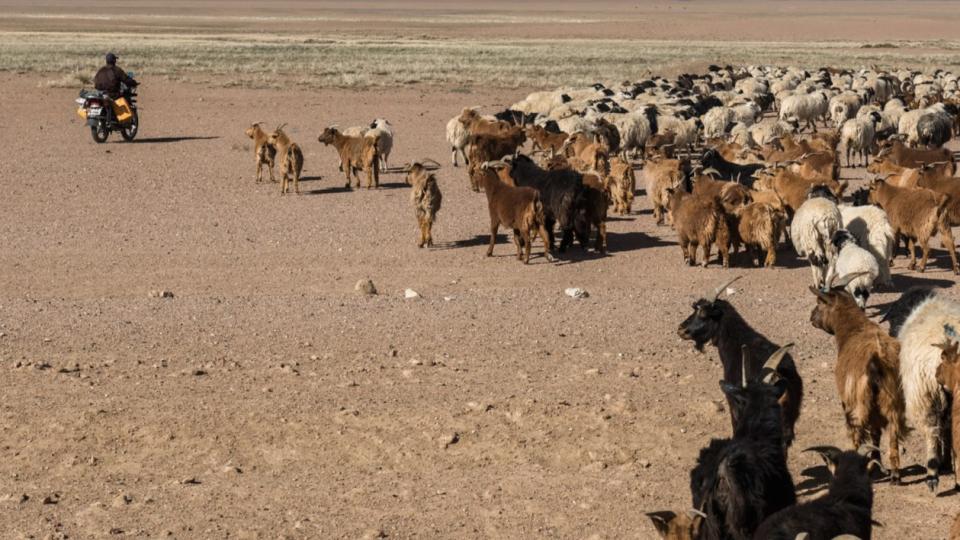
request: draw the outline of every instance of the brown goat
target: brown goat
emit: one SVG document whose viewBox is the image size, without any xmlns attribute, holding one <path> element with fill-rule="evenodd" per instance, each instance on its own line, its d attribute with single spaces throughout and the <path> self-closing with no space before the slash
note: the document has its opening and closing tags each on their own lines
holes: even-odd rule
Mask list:
<svg viewBox="0 0 960 540">
<path fill-rule="evenodd" d="M 284 123 L 268 136 L 268 143 L 276 148 L 277 153 L 280 155 L 280 163 L 279 170 L 281 174 L 281 196 L 289 192 L 288 183 L 292 177 L 295 193 L 300 194 L 299 181 L 302 171 L 304 159 L 303 154 L 300 148 L 296 143 L 292 142 L 282 129 L 285 125 Z"/>
<path fill-rule="evenodd" d="M 635 196 L 636 180 L 632 164 L 628 161 L 615 157 L 610 160 L 610 172 L 607 176 L 606 181 L 606 189 L 610 196 L 613 203 L 613 213 L 621 215 L 626 215 L 630 214 L 633 200 Z"/>
<path fill-rule="evenodd" d="M 525 141 L 526 137 L 523 130 L 518 127 L 506 131 L 500 134 L 481 134 L 471 135 L 468 154 L 468 176 L 473 190 L 478 192 L 480 188 L 479 179 L 482 174 L 479 170 L 483 163 L 499 160 L 505 156 L 513 154 Z"/>
<path fill-rule="evenodd" d="M 653 208 L 653 214 L 657 225 L 662 225 L 669 198 L 668 189 L 678 187 L 683 179 L 682 162 L 679 160 L 655 158 L 647 159 L 642 173 L 645 181 L 646 194 Z"/>
<path fill-rule="evenodd" d="M 948 325 L 945 329 L 945 342 L 934 345 L 941 349 L 941 362 L 936 371 L 936 380 L 949 391 L 953 399 L 951 413 L 953 461 L 956 488 L 960 490 L 960 484 L 957 480 L 960 473 L 960 338 L 956 334 L 956 330 Z"/>
<path fill-rule="evenodd" d="M 490 242 L 487 253 L 488 257 L 492 256 L 500 224 L 512 229 L 514 242 L 517 250 L 517 258 L 528 265 L 532 242 L 538 233 L 545 244 L 546 258 L 552 262 L 552 255 L 545 224 L 544 210 L 537 190 L 527 187 L 513 187 L 502 182 L 497 172 L 487 167 L 481 167 L 478 181 L 487 196 L 490 219 Z"/>
<path fill-rule="evenodd" d="M 548 151 L 551 156 L 555 156 L 563 146 L 569 136 L 565 133 L 555 133 L 547 131 L 544 127 L 536 125 L 531 125 L 526 128 L 525 132 L 527 137 L 532 141 L 533 149 L 538 150 Z"/>
<path fill-rule="evenodd" d="M 753 202 L 739 209 L 737 216 L 737 236 L 739 241 L 743 243 L 751 254 L 751 259 L 755 259 L 758 266 L 762 263 L 767 268 L 773 267 L 776 261 L 776 248 L 786 227 L 786 215 L 784 211 L 770 204 L 762 202 Z M 766 252 L 765 259 L 761 253 Z"/>
<path fill-rule="evenodd" d="M 809 288 L 817 298 L 817 303 L 811 314 L 811 324 L 835 337 L 838 350 L 835 379 L 852 445 L 858 449 L 864 442 L 879 447 L 882 431 L 887 430 L 891 483 L 899 483 L 900 455 L 898 446 L 907 433 L 905 422 L 905 403 L 900 384 L 899 362 L 900 344 L 876 323 L 869 320 L 851 295 L 843 289 L 846 281 L 860 275 L 854 274 L 833 282 L 830 292 L 825 292 L 813 287 Z"/>
<path fill-rule="evenodd" d="M 259 183 L 262 182 L 262 169 L 265 164 L 267 166 L 271 182 L 276 182 L 274 174 L 275 157 L 277 152 L 275 147 L 268 143 L 269 134 L 261 128 L 262 122 L 258 122 L 245 129 L 245 133 L 254 143 L 254 155 L 257 169 L 255 182 Z"/>
<path fill-rule="evenodd" d="M 346 187 L 351 188 L 351 174 L 356 180 L 356 187 L 360 188 L 360 180 L 359 171 L 365 171 L 367 178 L 367 189 L 374 187 L 379 187 L 379 165 L 380 161 L 378 149 L 379 141 L 378 137 L 350 136 L 344 135 L 336 127 L 327 127 L 318 138 L 318 141 L 327 146 L 333 145 L 339 154 L 343 171 L 346 177 Z"/>
<path fill-rule="evenodd" d="M 483 134 L 490 135 L 501 135 L 514 129 L 514 126 L 502 120 L 489 120 L 482 117 L 475 109 L 469 108 L 463 109 L 459 120 L 464 126 L 468 134 L 473 135 L 479 135 Z"/>
<path fill-rule="evenodd" d="M 947 221 L 947 208 L 951 197 L 923 188 L 902 188 L 890 185 L 880 178 L 870 183 L 869 202 L 880 206 L 886 212 L 896 235 L 905 237 L 910 255 L 909 269 L 913 270 L 917 268 L 916 262 L 915 243 L 919 243 L 922 251 L 922 257 L 919 268 L 920 273 L 924 271 L 928 257 L 930 238 L 939 232 L 943 247 L 948 250 L 954 273 L 960 274 L 952 232 Z"/>
<path fill-rule="evenodd" d="M 775 170 L 771 175 L 765 175 L 754 184 L 756 188 L 765 187 L 775 192 L 780 199 L 781 199 L 790 216 L 806 201 L 808 194 L 812 188 L 818 185 L 826 185 L 839 200 L 847 186 L 847 182 L 838 182 L 834 180 L 816 181 L 810 180 L 788 170 L 780 168 Z"/>
<path fill-rule="evenodd" d="M 579 196 L 583 198 L 577 205 L 575 219 L 575 233 L 579 239 L 582 246 L 586 248 L 589 242 L 590 233 L 592 228 L 597 228 L 597 234 L 595 248 L 599 254 L 605 254 L 607 247 L 606 223 L 609 200 L 604 184 L 600 177 L 592 173 L 585 173 L 583 177 L 583 190 Z"/>
<path fill-rule="evenodd" d="M 693 540 L 699 537 L 699 531 L 703 521 L 703 514 L 699 512 L 681 513 L 677 513 L 670 511 L 660 511 L 656 512 L 647 513 L 661 538 L 665 540 Z"/>
<path fill-rule="evenodd" d="M 941 162 L 950 162 L 950 175 L 954 175 L 956 171 L 953 162 L 953 156 L 951 151 L 945 148 L 929 150 L 924 150 L 909 148 L 901 140 L 888 140 L 881 144 L 881 148 L 876 157 L 880 158 L 884 158 L 891 163 L 905 167 L 917 168 L 925 164 Z"/>
<path fill-rule="evenodd" d="M 720 202 L 716 199 L 698 197 L 676 188 L 668 188 L 669 199 L 668 208 L 674 228 L 678 235 L 679 244 L 682 250 L 684 263 L 691 265 L 696 265 L 698 246 L 703 246 L 703 258 L 701 265 L 705 268 L 709 262 L 711 245 L 716 242 L 724 269 L 729 267 L 729 228 Z"/>
<path fill-rule="evenodd" d="M 411 165 L 410 170 L 406 176 L 406 182 L 412 186 L 410 200 L 413 205 L 418 222 L 420 234 L 418 241 L 418 247 L 433 247 L 432 228 L 437 212 L 441 209 L 442 201 L 442 195 L 435 176 L 427 171 L 421 163 L 416 162 Z"/>
</svg>

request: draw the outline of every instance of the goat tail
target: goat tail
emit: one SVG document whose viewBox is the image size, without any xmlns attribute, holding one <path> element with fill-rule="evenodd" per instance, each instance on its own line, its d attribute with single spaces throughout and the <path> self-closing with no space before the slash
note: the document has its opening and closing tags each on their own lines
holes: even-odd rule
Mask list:
<svg viewBox="0 0 960 540">
<path fill-rule="evenodd" d="M 522 221 L 523 229 L 527 231 L 534 230 L 536 229 L 545 222 L 545 214 L 542 202 L 540 199 L 539 195 L 536 195 L 527 211 L 524 214 Z"/>
</svg>

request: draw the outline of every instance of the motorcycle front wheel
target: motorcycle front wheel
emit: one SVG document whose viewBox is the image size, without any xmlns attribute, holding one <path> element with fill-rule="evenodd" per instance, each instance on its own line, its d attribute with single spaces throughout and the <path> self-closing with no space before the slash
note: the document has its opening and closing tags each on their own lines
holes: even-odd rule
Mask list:
<svg viewBox="0 0 960 540">
<path fill-rule="evenodd" d="M 99 124 L 95 126 L 91 126 L 91 133 L 93 140 L 97 143 L 104 143 L 108 140 L 109 132 L 104 124 Z"/>
<path fill-rule="evenodd" d="M 121 127 L 120 134 L 124 140 L 129 142 L 133 140 L 136 136 L 138 132 L 139 122 L 138 114 L 135 110 L 133 113 L 133 117 L 130 122 L 126 125 Z"/>
</svg>

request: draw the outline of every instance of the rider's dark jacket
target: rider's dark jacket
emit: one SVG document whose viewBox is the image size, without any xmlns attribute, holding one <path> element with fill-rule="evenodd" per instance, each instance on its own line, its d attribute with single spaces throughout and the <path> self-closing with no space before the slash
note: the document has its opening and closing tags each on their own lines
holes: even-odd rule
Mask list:
<svg viewBox="0 0 960 540">
<path fill-rule="evenodd" d="M 107 93 L 110 98 L 117 99 L 120 95 L 120 84 L 124 83 L 131 87 L 136 86 L 136 82 L 125 73 L 122 69 L 115 65 L 106 65 L 99 69 L 95 76 L 94 80 L 95 88 L 100 91 Z"/>
</svg>

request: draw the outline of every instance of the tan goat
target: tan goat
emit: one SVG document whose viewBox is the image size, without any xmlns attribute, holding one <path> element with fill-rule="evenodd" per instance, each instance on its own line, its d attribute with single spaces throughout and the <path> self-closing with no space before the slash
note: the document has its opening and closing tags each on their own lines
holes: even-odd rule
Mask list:
<svg viewBox="0 0 960 540">
<path fill-rule="evenodd" d="M 281 189 L 281 195 L 286 194 L 289 190 L 288 185 L 289 179 L 293 180 L 295 193 L 300 194 L 299 182 L 303 167 L 304 158 L 300 146 L 290 140 L 290 139 L 282 129 L 286 124 L 282 124 L 269 136 L 268 143 L 274 146 L 280 157 Z"/>
<path fill-rule="evenodd" d="M 262 169 L 265 164 L 267 166 L 271 182 L 276 182 L 274 174 L 275 157 L 277 152 L 275 147 L 268 143 L 269 134 L 261 128 L 262 122 L 257 122 L 245 129 L 245 133 L 254 143 L 254 155 L 257 169 L 256 176 L 256 183 L 262 182 Z"/>
<path fill-rule="evenodd" d="M 437 212 L 441 209 L 442 195 L 435 176 L 427 171 L 421 163 L 416 162 L 411 165 L 410 170 L 406 176 L 406 182 L 412 186 L 410 199 L 413 205 L 418 222 L 420 234 L 417 247 L 433 247 L 432 228 Z"/>
<path fill-rule="evenodd" d="M 358 137 L 353 137 L 342 134 L 336 127 L 327 127 L 317 139 L 326 146 L 334 145 L 340 157 L 343 171 L 346 177 L 346 188 L 351 187 L 351 176 L 356 179 L 356 187 L 360 188 L 360 180 L 359 171 L 365 171 L 367 178 L 367 189 L 379 186 L 379 170 L 380 162 L 378 149 L 379 141 L 377 136 L 369 137 L 364 136 Z"/>
<path fill-rule="evenodd" d="M 635 196 L 636 180 L 632 164 L 629 161 L 616 157 L 610 160 L 610 172 L 606 179 L 606 189 L 610 195 L 613 205 L 613 213 L 621 215 L 626 215 L 630 214 L 633 200 Z"/>
</svg>

